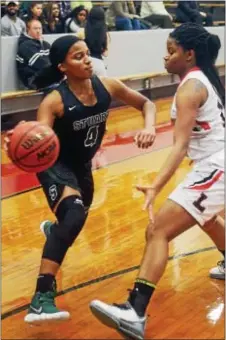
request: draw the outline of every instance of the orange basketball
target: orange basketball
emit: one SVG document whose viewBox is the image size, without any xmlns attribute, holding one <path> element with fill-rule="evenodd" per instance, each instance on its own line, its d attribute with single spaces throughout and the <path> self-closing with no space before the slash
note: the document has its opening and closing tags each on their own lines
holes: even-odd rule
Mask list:
<svg viewBox="0 0 226 340">
<path fill-rule="evenodd" d="M 60 147 L 58 138 L 53 130 L 48 126 L 35 121 L 30 122 L 26 122 L 15 127 L 12 136 L 10 137 L 9 150 L 9 155 L 13 163 L 19 168 L 27 172 L 32 172 L 34 173 L 43 171 L 47 169 L 53 165 L 58 158 L 59 152 Z"/>
</svg>

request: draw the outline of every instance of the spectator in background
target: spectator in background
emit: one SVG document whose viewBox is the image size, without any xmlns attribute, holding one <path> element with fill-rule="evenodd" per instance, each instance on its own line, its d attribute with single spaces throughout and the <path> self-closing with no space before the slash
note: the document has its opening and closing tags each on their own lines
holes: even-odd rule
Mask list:
<svg viewBox="0 0 226 340">
<path fill-rule="evenodd" d="M 45 9 L 46 15 L 46 22 L 43 26 L 43 33 L 46 34 L 57 34 L 64 33 L 64 22 L 62 18 L 61 19 L 60 8 L 58 2 L 50 2 L 52 3 L 48 3 Z"/>
<path fill-rule="evenodd" d="M 139 19 L 138 21 L 139 17 L 136 13 L 136 10 L 133 1 L 113 1 L 109 7 L 106 14 L 107 22 L 110 28 L 115 26 L 117 30 L 127 30 L 125 31 L 134 30 L 139 30 L 141 29 L 141 25 Z"/>
<path fill-rule="evenodd" d="M 163 28 L 172 28 L 173 26 L 173 17 L 169 14 L 165 8 L 163 1 L 142 1 L 141 6 L 141 10 L 140 14 L 143 20 L 147 21 L 156 26 Z"/>
<path fill-rule="evenodd" d="M 1 19 L 6 13 L 6 7 L 5 3 L 3 3 L 5 4 L 1 3 Z"/>
<path fill-rule="evenodd" d="M 213 20 L 211 15 L 206 13 L 202 12 L 199 11 L 199 6 L 197 1 L 178 1 L 178 4 L 176 10 L 176 21 L 181 23 L 192 22 L 202 25 L 203 23 L 207 26 L 213 26 Z"/>
<path fill-rule="evenodd" d="M 36 19 L 32 19 L 27 22 L 27 34 L 22 34 L 19 39 L 18 43 L 18 47 L 16 59 L 17 68 L 20 79 L 25 86 L 30 89 L 38 89 L 36 82 L 37 77 L 44 67 L 50 66 L 49 54 L 50 48 L 50 44 L 43 40 L 42 31 L 42 25 L 40 21 Z"/>
<path fill-rule="evenodd" d="M 105 20 L 105 12 L 103 8 L 98 6 L 99 7 L 94 7 L 90 10 L 85 28 L 85 41 L 90 51 L 90 55 L 91 55 L 94 74 L 98 76 L 107 76 L 106 69 L 105 65 L 102 57 L 107 57 L 108 53 L 108 45 L 109 41 L 107 31 L 107 26 Z"/>
<path fill-rule="evenodd" d="M 86 22 L 88 14 L 88 12 L 85 7 L 81 5 L 73 9 L 66 19 L 65 22 L 65 31 L 67 32 L 71 32 L 78 33 L 81 29 L 85 27 Z"/>
<path fill-rule="evenodd" d="M 71 5 L 70 1 L 58 1 L 58 2 L 60 9 L 60 14 L 62 18 L 68 17 L 67 16 L 71 11 Z"/>
<path fill-rule="evenodd" d="M 18 17 L 19 6 L 19 2 L 17 1 L 8 1 L 5 3 L 6 7 L 6 13 L 1 19 L 1 35 L 4 36 L 18 36 L 22 33 L 26 33 L 26 26 L 24 22 Z"/>
<path fill-rule="evenodd" d="M 28 8 L 30 7 L 32 1 L 35 1 L 33 0 L 29 1 L 20 1 L 20 16 L 22 17 L 26 17 L 28 12 Z"/>
<path fill-rule="evenodd" d="M 23 20 L 25 20 L 27 22 L 33 19 L 39 20 L 42 24 L 43 26 L 45 21 L 44 19 L 43 12 L 43 2 L 39 1 L 33 1 L 35 2 L 30 2 L 30 4 L 28 8 L 27 9 L 27 13 L 24 15 Z"/>
<path fill-rule="evenodd" d="M 70 1 L 71 5 L 71 8 L 74 9 L 74 8 L 79 6 L 83 6 L 89 11 L 91 10 L 92 6 L 92 1 L 80 0 L 76 0 L 78 1 Z"/>
</svg>

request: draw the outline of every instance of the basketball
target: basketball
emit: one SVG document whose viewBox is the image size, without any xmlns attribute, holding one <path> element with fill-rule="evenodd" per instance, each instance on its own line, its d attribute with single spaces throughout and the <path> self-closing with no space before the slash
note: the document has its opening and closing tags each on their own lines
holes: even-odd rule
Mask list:
<svg viewBox="0 0 226 340">
<path fill-rule="evenodd" d="M 35 173 L 43 171 L 47 169 L 53 165 L 58 158 L 59 152 L 60 147 L 58 138 L 54 131 L 48 126 L 40 123 L 36 121 L 26 122 L 16 126 L 10 139 L 9 148 L 9 156 L 14 164 L 19 168 L 27 172 L 31 172 Z"/>
</svg>

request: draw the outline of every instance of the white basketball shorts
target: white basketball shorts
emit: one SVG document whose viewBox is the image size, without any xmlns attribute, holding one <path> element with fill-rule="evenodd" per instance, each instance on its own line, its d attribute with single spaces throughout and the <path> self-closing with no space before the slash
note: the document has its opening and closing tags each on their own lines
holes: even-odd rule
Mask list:
<svg viewBox="0 0 226 340">
<path fill-rule="evenodd" d="M 202 226 L 208 221 L 224 209 L 224 170 L 221 168 L 216 168 L 212 162 L 203 162 L 199 165 L 196 165 L 193 169 L 187 176 L 183 182 L 170 194 L 169 199 L 174 201 L 185 209 L 189 214 L 193 216 L 197 223 Z"/>
</svg>

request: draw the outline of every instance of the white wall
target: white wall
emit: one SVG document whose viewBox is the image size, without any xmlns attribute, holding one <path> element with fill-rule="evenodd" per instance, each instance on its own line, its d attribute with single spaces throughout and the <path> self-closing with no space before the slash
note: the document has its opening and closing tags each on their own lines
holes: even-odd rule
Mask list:
<svg viewBox="0 0 226 340">
<path fill-rule="evenodd" d="M 165 72 L 163 58 L 166 52 L 166 44 L 167 38 L 171 30 L 167 29 L 162 30 L 158 29 L 159 30 L 147 31 L 111 32 L 111 40 L 110 51 L 108 61 L 108 72 L 109 76 L 125 76 L 148 72 Z M 209 29 L 210 32 L 218 35 L 221 41 L 222 47 L 219 53 L 217 64 L 224 64 L 224 27 L 215 27 Z"/>
<path fill-rule="evenodd" d="M 164 72 L 163 59 L 166 52 L 166 40 L 171 30 L 165 29 L 158 29 L 158 30 L 118 32 L 111 32 L 111 41 L 108 60 L 108 76 L 126 76 L 149 72 Z M 1 37 L 1 71 L 2 75 L 1 90 L 3 92 L 13 91 L 19 88 L 19 84 L 16 73 L 15 60 L 17 45 L 17 37 Z M 210 32 L 218 35 L 221 41 L 222 45 L 217 62 L 217 64 L 224 64 L 224 27 L 214 27 L 209 29 Z M 44 39 L 52 43 L 59 35 L 46 35 Z"/>
</svg>

